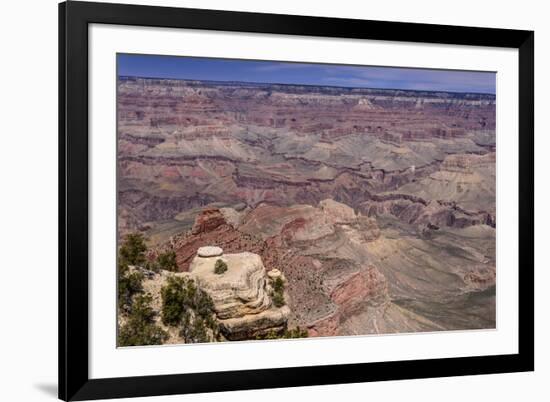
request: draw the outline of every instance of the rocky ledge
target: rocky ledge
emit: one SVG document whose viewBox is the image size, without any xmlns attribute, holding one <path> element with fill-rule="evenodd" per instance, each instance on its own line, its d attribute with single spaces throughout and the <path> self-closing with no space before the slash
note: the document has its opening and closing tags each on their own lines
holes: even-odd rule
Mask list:
<svg viewBox="0 0 550 402">
<path fill-rule="evenodd" d="M 267 274 L 260 255 L 248 252 L 226 254 L 218 247 L 200 247 L 190 266 L 190 273 L 200 287 L 209 294 L 214 303 L 214 309 L 223 335 L 230 340 L 252 339 L 273 332 L 281 332 L 286 329 L 288 317 L 290 313 L 288 306 L 276 307 L 273 303 L 271 297 L 271 279 Z M 227 265 L 227 270 L 222 273 L 215 273 L 215 264 L 220 260 Z"/>
</svg>

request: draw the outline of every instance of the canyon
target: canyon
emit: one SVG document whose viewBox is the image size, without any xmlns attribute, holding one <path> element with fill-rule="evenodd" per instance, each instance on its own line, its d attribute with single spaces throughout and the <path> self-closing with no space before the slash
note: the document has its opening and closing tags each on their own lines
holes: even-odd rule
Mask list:
<svg viewBox="0 0 550 402">
<path fill-rule="evenodd" d="M 307 329 L 309 336 L 336 336 L 495 328 L 496 149 L 495 128 L 495 95 L 382 89 L 374 89 L 119 77 L 117 93 L 118 115 L 118 237 L 137 231 L 146 234 L 150 260 L 167 251 L 175 252 L 179 275 L 191 275 L 212 298 L 222 327 L 228 340 L 254 339 L 268 330 L 299 327 Z M 268 272 L 281 272 L 285 279 L 285 307 L 273 307 L 266 291 Z M 231 271 L 221 276 L 212 275 L 214 260 L 197 255 L 201 247 L 220 247 Z M 245 288 L 247 297 L 236 291 Z"/>
</svg>

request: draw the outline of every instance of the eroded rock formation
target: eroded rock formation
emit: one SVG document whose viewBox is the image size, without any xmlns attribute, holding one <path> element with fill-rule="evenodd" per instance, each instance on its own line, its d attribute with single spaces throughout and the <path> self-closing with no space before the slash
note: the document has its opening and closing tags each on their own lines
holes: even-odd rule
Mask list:
<svg viewBox="0 0 550 402">
<path fill-rule="evenodd" d="M 227 335 L 239 339 L 255 336 L 267 327 L 278 329 L 283 319 L 289 327 L 300 326 L 316 336 L 480 328 L 495 327 L 495 272 L 496 182 L 495 99 L 494 95 L 391 90 L 383 90 L 146 79 L 126 77 L 119 80 L 119 232 L 144 231 L 153 247 L 150 258 L 166 250 L 174 251 L 180 275 L 193 275 L 200 247 L 219 246 L 224 253 L 206 259 L 225 258 L 238 265 L 235 255 L 260 256 L 243 265 L 245 274 L 234 281 L 232 291 L 222 290 L 223 276 L 213 278 L 212 289 Z M 285 291 L 288 315 L 270 305 L 260 282 L 269 282 L 265 273 L 277 270 L 286 278 Z"/>
<path fill-rule="evenodd" d="M 209 294 L 214 303 L 214 309 L 222 332 L 226 338 L 231 340 L 250 339 L 272 332 L 280 332 L 285 331 L 290 310 L 288 306 L 278 308 L 273 305 L 269 292 L 268 277 L 260 255 L 248 252 L 218 255 L 211 255 L 217 253 L 207 253 L 201 252 L 205 248 L 200 248 L 197 255 L 190 264 L 190 273 L 201 288 Z M 227 265 L 227 271 L 220 274 L 215 272 L 215 264 L 219 259 Z"/>
<path fill-rule="evenodd" d="M 300 204 L 316 205 L 319 201 L 330 198 L 356 209 L 364 202 L 386 192 L 418 195 L 428 202 L 433 199 L 460 202 L 460 208 L 473 212 L 480 208 L 494 216 L 494 163 L 483 156 L 495 148 L 495 100 L 493 95 L 412 91 L 314 87 L 148 79 L 126 77 L 119 80 L 119 216 L 119 232 L 146 228 L 146 223 L 173 219 L 184 211 L 195 210 L 216 202 L 221 207 L 233 207 L 240 204 L 253 208 L 263 202 L 281 206 Z M 190 221 L 181 216 L 152 230 L 173 233 L 188 229 Z M 464 163 L 461 159 L 470 159 L 473 163 Z M 483 160 L 482 166 L 473 159 Z"/>
</svg>

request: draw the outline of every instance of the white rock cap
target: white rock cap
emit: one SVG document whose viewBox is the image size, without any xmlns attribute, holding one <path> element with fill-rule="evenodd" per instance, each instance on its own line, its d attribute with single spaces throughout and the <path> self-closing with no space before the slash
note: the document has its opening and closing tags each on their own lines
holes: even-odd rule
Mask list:
<svg viewBox="0 0 550 402">
<path fill-rule="evenodd" d="M 223 253 L 223 249 L 219 247 L 215 246 L 203 246 L 205 247 L 200 247 L 197 252 L 198 256 L 204 258 L 221 256 Z"/>
<path fill-rule="evenodd" d="M 275 279 L 282 276 L 281 271 L 277 269 L 271 269 L 267 274 L 269 278 L 274 280 Z"/>
</svg>

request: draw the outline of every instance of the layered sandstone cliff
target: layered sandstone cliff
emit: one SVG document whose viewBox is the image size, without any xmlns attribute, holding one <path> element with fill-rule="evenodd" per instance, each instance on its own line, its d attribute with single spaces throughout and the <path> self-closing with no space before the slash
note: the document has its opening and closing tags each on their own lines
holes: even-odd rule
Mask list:
<svg viewBox="0 0 550 402">
<path fill-rule="evenodd" d="M 288 325 L 308 328 L 310 335 L 338 335 L 494 327 L 496 204 L 495 99 L 494 95 L 407 91 L 146 79 L 125 77 L 119 80 L 119 185 L 119 233 L 137 230 L 145 232 L 156 252 L 174 250 L 180 275 L 188 275 L 200 247 L 214 245 L 224 249 L 224 256 L 245 253 L 258 254 L 266 271 L 280 270 L 287 279 Z M 245 326 L 260 328 L 263 324 L 247 321 L 242 317 L 269 315 L 273 310 L 261 295 L 260 285 L 244 284 L 261 274 L 250 274 L 229 304 L 238 317 L 222 318 L 234 333 L 245 333 Z M 276 327 L 277 318 L 269 317 L 268 322 Z"/>
<path fill-rule="evenodd" d="M 254 253 L 246 252 L 231 254 L 221 254 L 221 248 L 219 253 L 201 255 L 201 248 L 190 265 L 190 273 L 200 287 L 209 294 L 214 303 L 214 309 L 222 332 L 228 340 L 251 339 L 268 333 L 285 331 L 290 310 L 288 306 L 277 307 L 273 305 L 269 291 L 268 277 L 260 256 Z M 227 265 L 227 271 L 220 274 L 215 273 L 215 264 L 219 259 Z"/>
<path fill-rule="evenodd" d="M 474 162 L 470 168 L 452 155 L 459 154 L 471 159 L 495 150 L 495 100 L 493 95 L 392 90 L 310 87 L 301 86 L 166 80 L 125 77 L 119 80 L 119 220 L 119 232 L 145 229 L 151 223 L 173 219 L 182 212 L 218 202 L 222 208 L 242 204 L 253 208 L 264 202 L 285 206 L 296 204 L 315 204 L 329 197 L 357 209 L 361 203 L 383 193 L 420 194 L 427 200 L 461 201 L 460 207 L 469 211 L 475 210 L 477 200 L 484 202 L 483 210 L 494 215 L 490 164 L 483 167 Z"/>
</svg>

